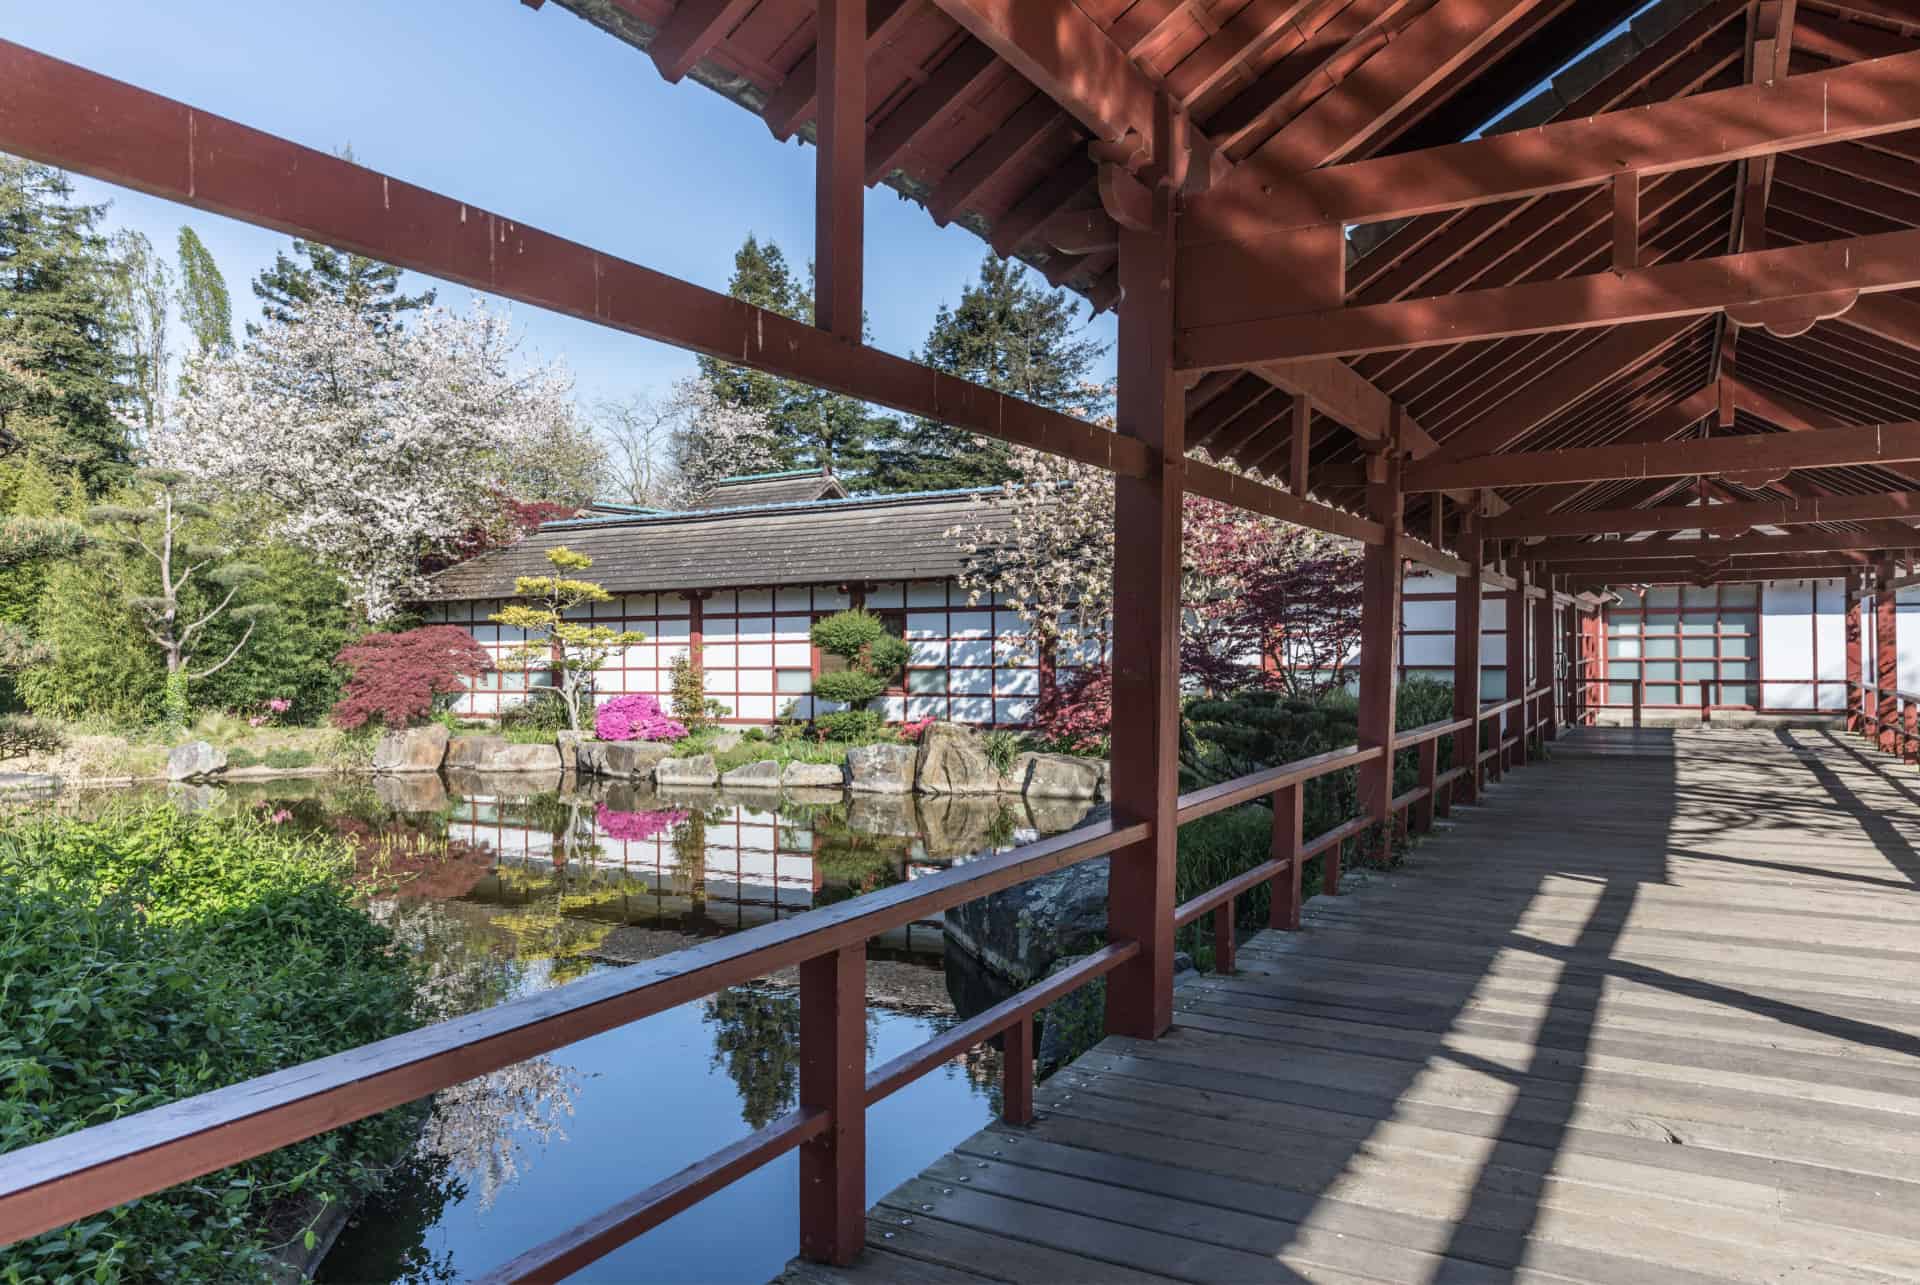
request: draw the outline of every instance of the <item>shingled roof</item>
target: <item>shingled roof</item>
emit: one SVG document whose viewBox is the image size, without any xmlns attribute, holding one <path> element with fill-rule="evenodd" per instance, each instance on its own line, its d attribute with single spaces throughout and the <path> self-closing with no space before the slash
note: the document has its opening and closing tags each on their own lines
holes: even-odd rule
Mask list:
<svg viewBox="0 0 1920 1285">
<path fill-rule="evenodd" d="M 849 493 L 842 483 L 827 470 L 800 470 L 743 475 L 723 479 L 712 487 L 706 499 L 693 507 L 703 510 L 792 503 L 847 498 Z"/>
<path fill-rule="evenodd" d="M 511 597 L 516 576 L 547 573 L 546 552 L 560 544 L 594 558 L 591 577 L 614 594 L 792 584 L 949 578 L 958 574 L 965 563 L 959 541 L 946 534 L 956 526 L 1002 530 L 1011 520 L 1006 507 L 987 502 L 994 488 L 804 501 L 650 516 L 581 518 L 549 523 L 520 542 L 442 571 L 432 578 L 426 602 Z"/>
</svg>

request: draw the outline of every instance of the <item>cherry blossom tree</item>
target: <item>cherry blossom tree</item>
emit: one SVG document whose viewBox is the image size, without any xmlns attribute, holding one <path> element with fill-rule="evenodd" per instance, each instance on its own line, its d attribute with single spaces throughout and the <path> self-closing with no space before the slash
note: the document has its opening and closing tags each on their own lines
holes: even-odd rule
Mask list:
<svg viewBox="0 0 1920 1285">
<path fill-rule="evenodd" d="M 369 623 L 382 621 L 422 588 L 422 560 L 500 514 L 499 496 L 580 503 L 589 499 L 601 468 L 575 419 L 570 378 L 558 364 L 522 365 L 508 317 L 476 300 L 465 315 L 430 307 L 404 328 L 377 329 L 345 301 L 317 296 L 296 320 L 271 321 L 231 357 L 212 352 L 195 361 L 174 418 L 154 442 L 155 463 L 179 471 L 255 519 L 265 534 L 306 550 L 335 570 Z"/>
</svg>

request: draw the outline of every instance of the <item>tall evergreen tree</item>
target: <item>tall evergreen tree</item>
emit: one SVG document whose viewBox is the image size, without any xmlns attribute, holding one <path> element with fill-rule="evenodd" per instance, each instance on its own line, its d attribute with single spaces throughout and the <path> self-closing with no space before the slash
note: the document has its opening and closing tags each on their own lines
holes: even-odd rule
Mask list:
<svg viewBox="0 0 1920 1285">
<path fill-rule="evenodd" d="M 113 292 L 113 322 L 131 392 L 131 417 L 138 425 L 144 441 L 150 441 L 166 415 L 168 393 L 169 321 L 175 292 L 173 271 L 163 256 L 156 254 L 149 239 L 139 231 L 124 229 L 114 234 L 110 241 L 115 257 Z"/>
<path fill-rule="evenodd" d="M 1089 376 L 1105 349 L 1098 341 L 1084 337 L 1077 304 L 1065 291 L 1041 286 L 1020 263 L 990 254 L 983 261 L 977 282 L 964 287 L 957 308 L 941 305 L 919 360 L 934 368 L 1036 404 L 1063 411 L 1084 410 Z M 879 462 L 873 479 L 878 487 L 889 490 L 924 490 L 1000 484 L 1013 476 L 1007 444 L 927 419 L 909 420 Z"/>
<path fill-rule="evenodd" d="M 765 414 L 772 430 L 774 463 L 780 469 L 831 468 L 833 472 L 858 484 L 872 469 L 885 436 L 891 432 L 892 422 L 858 400 L 712 358 L 700 358 L 701 372 L 724 403 Z M 811 270 L 804 280 L 797 276 L 778 245 L 749 235 L 737 254 L 728 292 L 734 297 L 806 324 L 813 323 L 813 295 Z"/>
<path fill-rule="evenodd" d="M 26 448 L 52 471 L 78 476 L 95 495 L 126 476 L 130 453 L 127 430 L 115 413 L 130 394 L 115 325 L 115 265 L 106 240 L 96 228 L 105 207 L 76 203 L 66 175 L 49 167 L 0 155 L 0 423 L 7 449 Z"/>
<path fill-rule="evenodd" d="M 296 238 L 292 248 L 302 262 L 279 251 L 273 265 L 256 276 L 251 287 L 269 321 L 296 322 L 310 303 L 321 295 L 347 302 L 379 331 L 394 329 L 402 314 L 433 304 L 436 293 L 431 289 L 412 296 L 399 292 L 401 270 L 394 265 Z M 248 335 L 257 334 L 259 327 L 249 322 Z"/>
<path fill-rule="evenodd" d="M 180 275 L 179 304 L 183 321 L 194 338 L 196 356 L 226 356 L 233 350 L 230 297 L 224 277 L 209 251 L 191 227 L 183 225 L 178 234 L 178 255 Z"/>
</svg>

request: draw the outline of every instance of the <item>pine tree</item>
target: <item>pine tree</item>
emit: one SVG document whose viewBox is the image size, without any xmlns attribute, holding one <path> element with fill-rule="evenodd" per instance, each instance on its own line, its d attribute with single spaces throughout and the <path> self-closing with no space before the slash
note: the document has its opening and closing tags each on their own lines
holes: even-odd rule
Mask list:
<svg viewBox="0 0 1920 1285">
<path fill-rule="evenodd" d="M 210 253 L 191 227 L 182 225 L 178 238 L 178 257 L 180 268 L 179 305 L 183 320 L 195 340 L 195 357 L 230 355 L 233 348 L 230 298 L 224 277 Z"/>
<path fill-rule="evenodd" d="M 26 448 L 53 471 L 80 477 L 91 493 L 99 494 L 127 475 L 130 451 L 127 431 L 115 413 L 130 393 L 115 324 L 114 285 L 116 268 L 106 240 L 96 228 L 105 207 L 74 203 L 72 187 L 61 171 L 0 155 L 0 431 L 6 449 Z"/>
<path fill-rule="evenodd" d="M 713 358 L 700 358 L 701 372 L 725 404 L 765 413 L 772 429 L 774 466 L 781 469 L 829 469 L 856 482 L 870 472 L 893 422 L 857 400 Z M 728 292 L 734 297 L 805 324 L 814 322 L 811 270 L 804 281 L 796 276 L 778 244 L 758 241 L 751 233 L 737 253 Z"/>
<path fill-rule="evenodd" d="M 1098 341 L 1078 336 L 1081 326 L 1076 303 L 1065 291 L 1041 287 L 1019 263 L 989 254 L 983 261 L 977 282 L 964 287 L 958 307 L 941 305 L 919 360 L 932 367 L 1020 399 L 1057 410 L 1076 411 L 1085 405 L 1088 376 L 1105 349 Z M 933 421 L 918 419 L 905 423 L 898 439 L 885 453 L 874 472 L 875 485 L 886 490 L 927 490 L 999 484 L 1013 477 L 1008 445 Z"/>
<path fill-rule="evenodd" d="M 271 321 L 295 322 L 318 295 L 345 301 L 382 333 L 397 326 L 401 315 L 432 304 L 436 298 L 433 289 L 416 295 L 403 295 L 399 289 L 401 270 L 393 265 L 296 238 L 292 249 L 304 262 L 278 251 L 274 264 L 259 274 L 252 283 L 253 292 L 261 301 L 263 314 Z M 248 335 L 257 334 L 259 327 L 249 322 Z"/>
</svg>

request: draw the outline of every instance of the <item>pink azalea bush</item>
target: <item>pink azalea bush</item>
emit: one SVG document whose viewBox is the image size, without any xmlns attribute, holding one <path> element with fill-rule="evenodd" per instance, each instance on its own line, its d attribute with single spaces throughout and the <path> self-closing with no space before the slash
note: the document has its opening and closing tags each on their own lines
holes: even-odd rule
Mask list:
<svg viewBox="0 0 1920 1285">
<path fill-rule="evenodd" d="M 683 810 L 618 811 L 609 808 L 605 803 L 600 803 L 596 812 L 596 824 L 600 833 L 613 840 L 630 842 L 648 839 L 668 830 L 688 819 L 691 813 Z"/>
<path fill-rule="evenodd" d="M 638 740 L 651 741 L 680 739 L 688 734 L 685 725 L 666 714 L 653 696 L 636 694 L 617 697 L 599 706 L 595 712 L 594 731 L 597 739 L 603 741 L 619 741 Z"/>
</svg>

